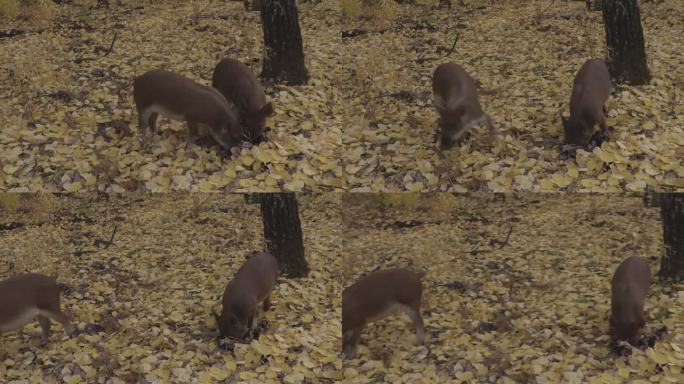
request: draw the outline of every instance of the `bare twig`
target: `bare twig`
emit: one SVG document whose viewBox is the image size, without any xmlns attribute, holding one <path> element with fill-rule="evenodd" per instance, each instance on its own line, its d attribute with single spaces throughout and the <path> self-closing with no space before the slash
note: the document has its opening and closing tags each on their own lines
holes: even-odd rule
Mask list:
<svg viewBox="0 0 684 384">
<path fill-rule="evenodd" d="M 458 32 L 457 32 L 451 47 L 447 53 L 443 56 L 435 58 L 425 58 L 424 55 L 419 56 L 415 61 L 418 63 L 422 63 L 431 61 L 435 61 L 440 60 L 446 58 L 451 55 L 454 51 L 458 40 L 460 35 Z"/>
<path fill-rule="evenodd" d="M 501 244 L 498 249 L 502 249 L 508 242 L 513 229 L 513 227 L 512 225 L 509 229 L 508 233 L 507 233 L 506 237 L 502 243 L 501 241 Z"/>
<path fill-rule="evenodd" d="M 102 249 L 106 249 L 113 243 L 114 237 L 116 233 L 117 229 L 117 227 L 119 226 L 115 225 L 113 231 L 109 240 Z"/>
<path fill-rule="evenodd" d="M 506 236 L 503 241 L 492 239 L 488 244 L 493 245 L 499 242 L 499 246 L 495 248 L 480 250 L 479 249 L 480 244 L 478 243 L 473 244 L 471 248 L 470 254 L 473 255 L 482 254 L 502 249 L 508 242 L 514 226 L 511 226 L 508 231 Z"/>
<path fill-rule="evenodd" d="M 114 36 L 108 49 L 103 56 L 100 57 L 105 57 L 111 53 L 113 49 L 114 45 L 118 35 L 118 32 L 115 32 Z"/>
<path fill-rule="evenodd" d="M 451 55 L 455 49 L 456 45 L 457 42 L 460 35 L 461 34 L 457 33 L 453 43 L 450 49 L 444 57 L 441 58 L 445 58 Z"/>
<path fill-rule="evenodd" d="M 107 56 L 113 51 L 114 45 L 118 35 L 118 32 L 115 32 L 112 40 L 109 47 L 105 52 L 104 54 L 100 56 L 87 58 L 81 57 L 75 59 L 74 62 L 77 63 L 81 63 L 87 61 L 93 61 Z M 101 50 L 103 49 L 97 46 L 96 51 Z"/>
</svg>

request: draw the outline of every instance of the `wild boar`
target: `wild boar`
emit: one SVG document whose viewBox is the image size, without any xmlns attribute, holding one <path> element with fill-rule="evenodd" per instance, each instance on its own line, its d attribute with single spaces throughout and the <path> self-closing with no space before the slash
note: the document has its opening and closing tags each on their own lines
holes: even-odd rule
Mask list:
<svg viewBox="0 0 684 384">
<path fill-rule="evenodd" d="M 605 103 L 609 97 L 611 89 L 611 83 L 608 69 L 604 61 L 597 59 L 590 59 L 585 62 L 578 72 L 574 80 L 570 102 L 570 116 L 567 120 L 561 113 L 561 119 L 563 124 L 566 144 L 585 146 L 590 143 L 596 123 L 600 126 L 605 136 L 609 134 L 605 116 Z"/>
<path fill-rule="evenodd" d="M 222 94 L 216 89 L 202 85 L 175 73 L 160 69 L 154 69 L 134 79 L 134 99 L 138 114 L 139 128 L 142 144 L 146 145 L 146 130 L 149 125 L 152 135 L 156 130 L 156 120 L 160 114 L 170 119 L 183 121 L 187 121 L 187 143 L 195 143 L 199 137 L 198 128 L 199 124 L 206 126 L 211 136 L 224 150 L 229 151 L 233 147 L 239 145 L 243 138 L 243 132 L 239 122 L 237 113 Z"/>
<path fill-rule="evenodd" d="M 352 358 L 356 356 L 358 343 L 363 329 L 368 323 L 385 318 L 398 310 L 405 312 L 411 319 L 415 328 L 419 345 L 424 343 L 424 326 L 420 311 L 422 292 L 421 278 L 424 276 L 424 272 L 417 273 L 401 268 L 395 268 L 372 272 L 344 290 L 342 300 L 342 321 L 343 351 L 346 358 Z"/>
<path fill-rule="evenodd" d="M 279 269 L 277 261 L 270 253 L 258 252 L 251 255 L 238 270 L 225 289 L 222 300 L 222 311 L 220 315 L 214 314 L 219 330 L 219 338 L 229 337 L 236 338 L 244 338 L 250 330 L 256 327 L 257 314 L 260 306 L 266 311 L 270 305 L 269 299 L 279 273 Z"/>
<path fill-rule="evenodd" d="M 482 109 L 479 101 L 476 82 L 460 65 L 453 63 L 446 63 L 438 66 L 434 71 L 433 80 L 434 105 L 440 116 L 439 124 L 441 132 L 440 149 L 447 150 L 462 139 L 472 126 L 484 122 L 492 135 L 498 132 Z"/>
<path fill-rule="evenodd" d="M 67 316 L 60 310 L 60 289 L 55 278 L 35 273 L 22 274 L 0 282 L 0 333 L 18 330 L 37 318 L 42 330 L 42 342 L 47 344 L 50 331 L 50 318 L 62 324 L 67 335 L 72 337 L 74 329 Z"/>
<path fill-rule="evenodd" d="M 219 90 L 227 99 L 235 104 L 239 112 L 240 118 L 247 137 L 252 143 L 257 144 L 264 139 L 266 117 L 273 114 L 273 105 L 267 101 L 264 89 L 260 82 L 248 66 L 237 60 L 226 58 L 218 63 L 213 73 L 212 86 Z"/>
<path fill-rule="evenodd" d="M 615 271 L 612 281 L 611 315 L 610 319 L 611 333 L 616 340 L 623 340 L 634 343 L 645 323 L 644 316 L 644 302 L 649 291 L 650 279 L 650 271 L 649 266 L 646 260 L 640 257 L 633 256 L 624 260 Z"/>
</svg>

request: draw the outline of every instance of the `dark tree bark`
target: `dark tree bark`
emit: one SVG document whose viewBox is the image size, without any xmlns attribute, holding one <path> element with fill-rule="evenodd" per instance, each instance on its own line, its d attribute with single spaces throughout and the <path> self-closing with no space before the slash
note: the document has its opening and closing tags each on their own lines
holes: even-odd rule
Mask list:
<svg viewBox="0 0 684 384">
<path fill-rule="evenodd" d="M 663 229 L 665 248 L 665 254 L 662 259 L 659 275 L 663 277 L 674 278 L 680 280 L 684 280 L 684 193 L 664 193 L 660 195 L 661 197 L 661 216 Z"/>
<path fill-rule="evenodd" d="M 308 268 L 304 253 L 303 239 L 296 198 L 294 193 L 263 193 L 259 195 L 264 232 L 268 250 L 278 261 L 283 274 L 290 277 L 305 277 L 308 273 Z"/>
<path fill-rule="evenodd" d="M 650 79 L 650 74 L 647 66 L 644 40 L 637 0 L 603 0 L 603 16 L 607 47 L 609 57 L 608 64 L 611 75 L 617 83 L 627 83 L 633 85 L 640 85 L 647 84 Z"/>
<path fill-rule="evenodd" d="M 290 85 L 298 85 L 305 84 L 308 79 L 308 73 L 305 66 L 302 39 L 298 19 L 298 15 L 295 0 L 261 0 L 261 18 L 264 37 L 265 56 L 263 62 L 261 77 L 277 83 L 284 83 Z"/>
</svg>

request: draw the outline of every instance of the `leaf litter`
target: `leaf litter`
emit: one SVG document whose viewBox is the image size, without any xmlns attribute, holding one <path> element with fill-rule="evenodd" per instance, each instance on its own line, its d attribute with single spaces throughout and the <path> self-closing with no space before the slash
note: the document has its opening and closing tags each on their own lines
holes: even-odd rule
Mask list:
<svg viewBox="0 0 684 384">
<path fill-rule="evenodd" d="M 161 118 L 158 125 L 159 130 L 149 150 L 141 148 L 137 130 L 137 116 L 132 98 L 132 78 L 154 68 L 166 68 L 209 86 L 214 66 L 224 57 L 239 58 L 259 74 L 263 49 L 259 12 L 245 12 L 241 2 L 213 2 L 209 1 L 167 2 L 141 5 L 134 1 L 125 1 L 107 10 L 74 4 L 59 7 L 53 23 L 15 38 L 0 39 L 0 70 L 4 85 L 0 91 L 0 117 L 4 123 L 0 135 L 0 189 L 14 192 L 37 191 L 55 192 L 102 191 L 114 192 L 135 191 L 321 191 L 338 190 L 345 187 L 339 150 L 341 143 L 341 120 L 340 93 L 332 84 L 340 69 L 334 30 L 340 27 L 334 0 L 315 4 L 300 4 L 299 9 L 309 83 L 303 86 L 266 85 L 276 113 L 268 122 L 267 141 L 255 146 L 244 144 L 230 158 L 219 153 L 216 148 L 192 145 L 185 149 L 185 124 Z"/>
<path fill-rule="evenodd" d="M 655 259 L 664 252 L 658 208 L 644 208 L 639 196 L 549 194 L 487 194 L 356 194 L 343 196 L 343 267 L 345 288 L 366 273 L 379 268 L 400 267 L 424 271 L 422 312 L 426 329 L 426 344 L 418 347 L 410 319 L 402 313 L 370 324 L 363 332 L 357 358 L 343 361 L 344 383 L 420 383 L 453 382 L 510 383 L 560 383 L 682 382 L 684 363 L 684 285 L 654 278 L 646 302 L 645 345 L 630 349 L 628 357 L 616 354 L 608 336 L 610 303 L 610 280 L 617 265 L 628 256 L 640 256 L 648 258 L 653 276 L 660 263 Z"/>
<path fill-rule="evenodd" d="M 353 191 L 532 191 L 595 192 L 642 191 L 647 187 L 660 190 L 684 190 L 684 104 L 682 98 L 684 72 L 680 38 L 684 33 L 684 2 L 673 0 L 640 4 L 649 67 L 653 77 L 649 86 L 618 86 L 608 102 L 608 125 L 614 128 L 614 135 L 599 147 L 569 150 L 563 146 L 560 110 L 567 116 L 569 99 L 574 75 L 586 58 L 605 57 L 605 35 L 600 12 L 587 12 L 583 2 L 554 2 L 534 0 L 501 2 L 469 1 L 463 6 L 454 1 L 451 9 L 437 8 L 437 1 L 418 1 L 412 6 L 388 6 L 393 2 L 382 2 L 386 9 L 357 16 L 348 7 L 343 42 L 352 64 L 345 94 L 350 105 L 342 133 L 346 157 L 345 170 L 350 187 Z M 432 105 L 431 76 L 437 65 L 450 61 L 458 62 L 478 81 L 481 104 L 503 135 L 491 138 L 483 126 L 475 127 L 465 141 L 448 151 L 440 152 L 435 141 L 437 114 Z M 345 0 L 346 4 L 359 3 L 355 0 Z"/>
<path fill-rule="evenodd" d="M 98 196 L 94 194 L 60 195 L 3 195 L 2 200 L 14 199 L 12 211 L 0 210 L 0 222 L 24 223 L 22 227 L 0 231 L 0 246 L 5 250 L 0 262 L 0 280 L 27 270 L 56 275 L 63 287 L 62 306 L 78 328 L 76 337 L 68 339 L 60 326 L 54 326 L 48 346 L 41 347 L 37 321 L 16 332 L 3 334 L 0 350 L 0 377 L 12 383 L 69 383 L 90 382 L 113 383 L 139 382 L 248 383 L 331 383 L 341 378 L 341 360 L 337 357 L 340 333 L 339 243 L 339 195 L 331 194 L 298 197 L 310 275 L 301 279 L 279 278 L 272 296 L 272 306 L 265 314 L 265 321 L 249 343 L 236 343 L 232 352 L 217 351 L 216 337 L 218 333 L 211 309 L 220 310 L 220 300 L 227 283 L 250 252 L 264 248 L 259 204 L 246 205 L 241 195 L 199 194 L 168 194 L 146 195 L 130 193 L 123 196 Z"/>
</svg>

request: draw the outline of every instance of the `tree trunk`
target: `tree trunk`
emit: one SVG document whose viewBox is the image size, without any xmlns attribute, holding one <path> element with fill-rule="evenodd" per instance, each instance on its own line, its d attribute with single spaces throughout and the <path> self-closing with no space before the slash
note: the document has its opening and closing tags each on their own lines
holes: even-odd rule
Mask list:
<svg viewBox="0 0 684 384">
<path fill-rule="evenodd" d="M 644 39 L 637 0 L 603 0 L 603 17 L 606 36 L 606 42 L 609 56 L 608 65 L 612 76 L 617 83 L 627 83 L 633 85 L 640 85 L 647 84 L 651 77 L 647 66 Z"/>
<path fill-rule="evenodd" d="M 663 193 L 661 196 L 661 216 L 663 229 L 665 248 L 665 254 L 662 259 L 659 275 L 663 277 L 674 278 L 680 280 L 684 280 L 684 193 Z"/>
<path fill-rule="evenodd" d="M 282 273 L 289 277 L 305 277 L 308 272 L 308 268 L 304 253 L 303 239 L 296 198 L 294 193 L 261 193 L 259 198 L 265 237 L 268 251 L 278 260 Z"/>
<path fill-rule="evenodd" d="M 302 39 L 298 19 L 298 15 L 295 0 L 261 0 L 261 18 L 264 37 L 265 56 L 263 62 L 261 77 L 277 83 L 284 83 L 290 85 L 298 85 L 305 84 L 308 79 L 308 74 L 305 66 Z"/>
</svg>

